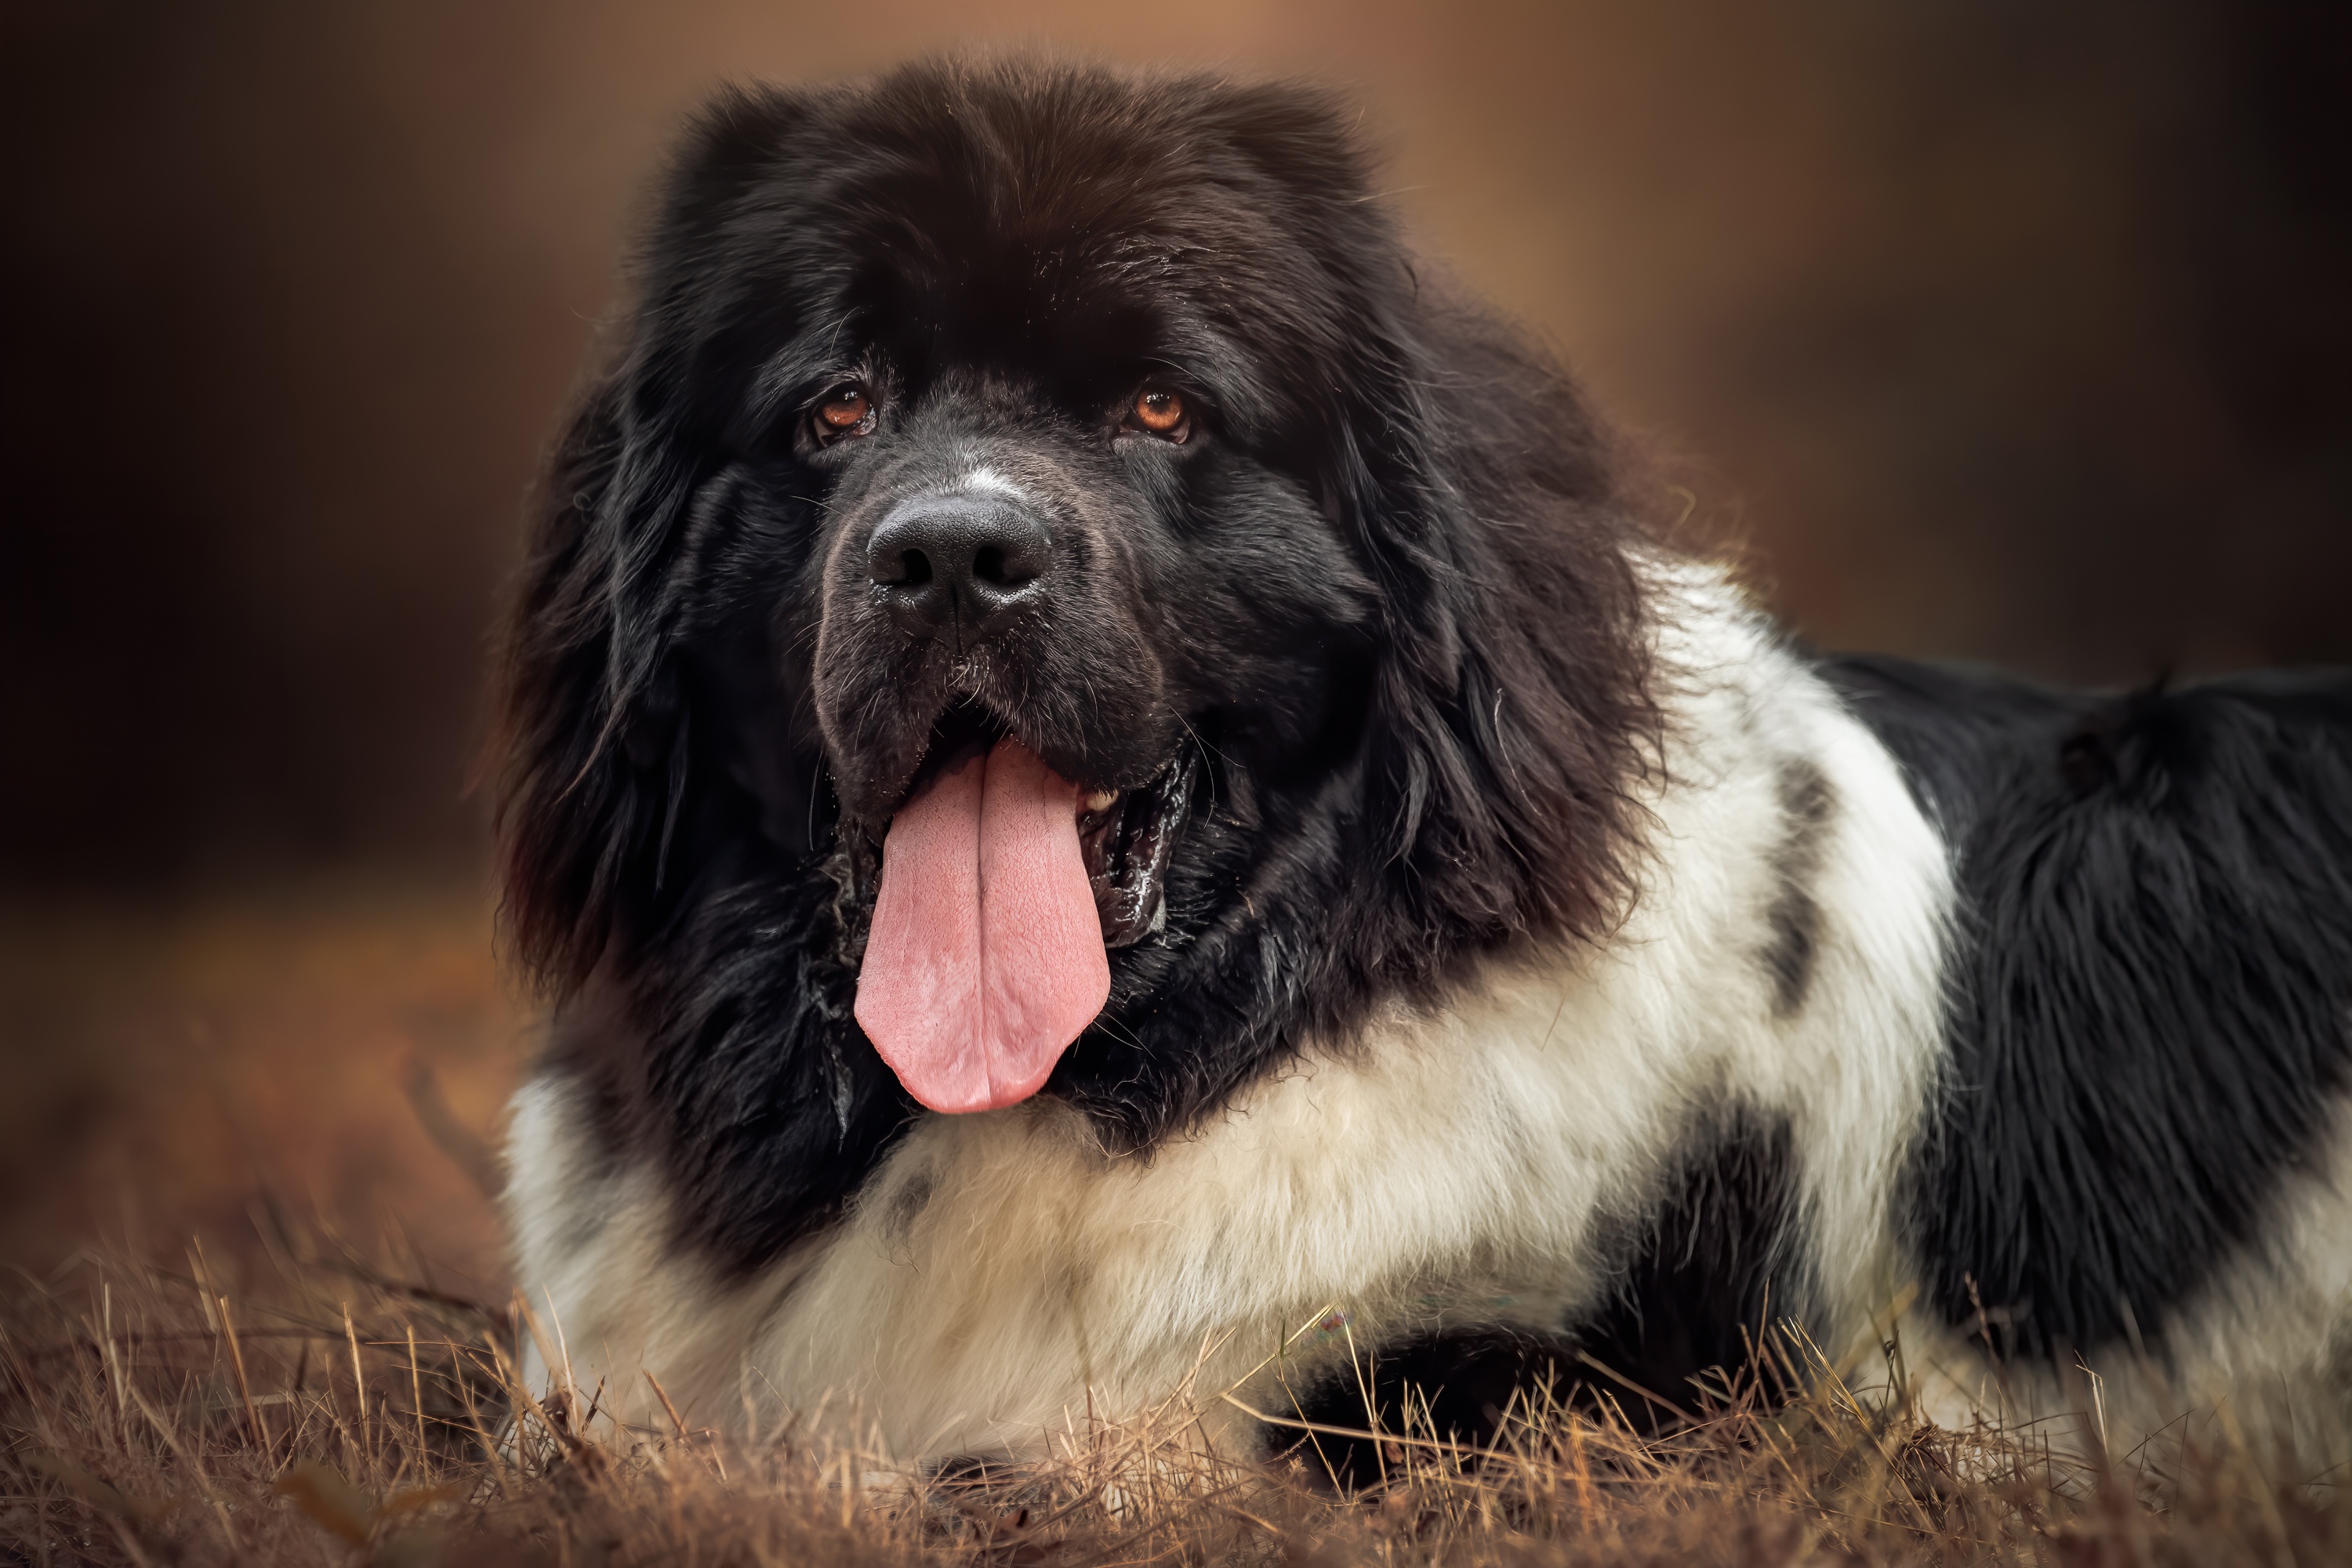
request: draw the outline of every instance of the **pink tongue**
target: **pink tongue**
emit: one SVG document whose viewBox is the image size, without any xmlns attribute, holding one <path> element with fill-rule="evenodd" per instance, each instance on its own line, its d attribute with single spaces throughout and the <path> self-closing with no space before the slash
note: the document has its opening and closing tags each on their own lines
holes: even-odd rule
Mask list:
<svg viewBox="0 0 2352 1568">
<path fill-rule="evenodd" d="M 1076 831 L 1077 788 L 1010 738 L 934 781 L 899 809 L 886 837 L 881 882 L 854 1007 L 856 1018 L 914 1099 L 936 1111 L 965 1113 L 1012 1105 L 1036 1092 L 1063 1052 L 1101 1009 L 1108 992 L 1108 963 Z"/>
</svg>

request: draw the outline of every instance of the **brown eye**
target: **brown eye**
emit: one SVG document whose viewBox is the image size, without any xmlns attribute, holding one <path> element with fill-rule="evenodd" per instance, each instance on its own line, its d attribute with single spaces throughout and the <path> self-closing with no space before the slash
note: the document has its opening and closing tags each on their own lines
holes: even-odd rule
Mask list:
<svg viewBox="0 0 2352 1568">
<path fill-rule="evenodd" d="M 1137 395 L 1130 415 L 1136 426 L 1148 432 L 1181 440 L 1184 430 L 1186 411 L 1181 398 L 1175 393 L 1163 389 L 1147 389 Z"/>
<path fill-rule="evenodd" d="M 853 384 L 834 389 L 818 406 L 816 419 L 820 435 L 855 434 L 868 423 L 872 415 L 871 399 L 864 389 Z"/>
</svg>

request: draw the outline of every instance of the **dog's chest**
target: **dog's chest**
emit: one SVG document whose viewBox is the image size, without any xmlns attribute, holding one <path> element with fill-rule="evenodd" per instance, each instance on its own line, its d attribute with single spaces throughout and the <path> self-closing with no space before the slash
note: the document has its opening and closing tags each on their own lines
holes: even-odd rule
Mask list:
<svg viewBox="0 0 2352 1568">
<path fill-rule="evenodd" d="M 1202 1397 L 1304 1376 L 1348 1349 L 1443 1321 L 1552 1321 L 1591 1283 L 1577 1268 L 1579 1236 L 1628 1145 L 1644 1135 L 1644 1096 L 1575 1094 L 1558 1030 L 1569 973 L 1508 980 L 1472 1006 L 1434 1019 L 1396 1019 L 1340 1058 L 1312 1055 L 1248 1095 L 1191 1136 L 1140 1157 L 1106 1155 L 1076 1112 L 1042 1102 L 979 1117 L 933 1119 L 915 1131 L 862 1194 L 851 1221 L 798 1261 L 753 1353 L 787 1403 L 802 1406 L 821 1389 L 867 1388 L 895 1444 L 997 1447 L 1097 1405 L 1115 1408 L 1161 1396 L 1189 1378 Z"/>
</svg>

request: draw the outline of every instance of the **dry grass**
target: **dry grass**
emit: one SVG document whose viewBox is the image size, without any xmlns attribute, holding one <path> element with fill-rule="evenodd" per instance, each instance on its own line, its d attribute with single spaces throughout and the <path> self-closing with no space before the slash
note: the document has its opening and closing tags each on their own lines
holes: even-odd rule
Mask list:
<svg viewBox="0 0 2352 1568">
<path fill-rule="evenodd" d="M 1496 1451 L 1474 1456 L 1408 1431 L 1389 1440 L 1383 1483 L 1343 1500 L 1315 1486 L 1311 1447 L 1287 1466 L 1246 1465 L 1208 1451 L 1179 1405 L 1132 1425 L 1072 1428 L 1049 1462 L 948 1485 L 889 1477 L 868 1457 L 783 1429 L 732 1441 L 701 1430 L 618 1428 L 590 1388 L 537 1400 L 510 1380 L 513 1323 L 505 1311 L 387 1278 L 337 1243 L 269 1221 L 261 1262 L 238 1270 L 194 1247 L 172 1268 L 86 1254 L 46 1283 L 21 1279 L 0 1311 L 0 1560 L 18 1563 L 934 1563 L 1065 1565 L 1234 1563 L 2338 1564 L 2352 1561 L 2352 1508 L 2330 1488 L 2281 1482 L 2246 1448 L 2179 1456 L 2164 1469 L 2069 1464 L 2025 1433 L 1942 1431 L 1829 1377 L 1777 1415 L 1735 1403 L 1663 1441 L 1546 1406 L 1520 1412 Z"/>
</svg>

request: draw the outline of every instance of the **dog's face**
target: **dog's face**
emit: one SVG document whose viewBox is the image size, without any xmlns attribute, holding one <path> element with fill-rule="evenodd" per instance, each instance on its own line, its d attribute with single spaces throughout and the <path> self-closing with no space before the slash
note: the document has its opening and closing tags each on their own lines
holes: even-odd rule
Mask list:
<svg viewBox="0 0 2352 1568">
<path fill-rule="evenodd" d="M 767 575 L 777 615 L 813 658 L 786 675 L 811 695 L 834 787 L 847 822 L 879 835 L 921 771 L 976 730 L 1010 732 L 1091 795 L 1180 789 L 1184 738 L 1211 730 L 1255 772 L 1277 776 L 1328 764 L 1349 740 L 1328 732 L 1346 665 L 1360 665 L 1370 586 L 1297 460 L 1301 432 L 1341 418 L 1317 339 L 1346 331 L 1335 298 L 1298 298 L 1292 279 L 1320 273 L 1281 210 L 1296 180 L 1342 176 L 1343 168 L 1267 168 L 1236 137 L 1233 105 L 1198 99 L 1015 104 L 978 100 L 1013 123 L 967 125 L 935 103 L 853 100 L 791 129 L 742 210 L 745 289 L 782 293 L 773 341 L 746 344 L 758 367 L 731 389 L 755 483 L 777 515 L 798 511 L 806 553 L 797 571 Z M 792 268 L 771 275 L 761 260 L 787 243 Z M 1151 916 L 1150 893 L 1122 900 Z"/>
<path fill-rule="evenodd" d="M 1023 977 L 998 973 L 999 932 L 956 933 L 1013 897 L 1003 871 L 970 921 L 938 910 L 979 896 L 942 858 L 908 847 L 948 833 L 964 859 L 988 860 L 1009 813 L 995 750 L 1008 740 L 1035 760 L 1070 827 L 1108 962 L 1168 931 L 1171 880 L 1199 916 L 1210 867 L 1198 819 L 1261 816 L 1268 795 L 1309 789 L 1356 756 L 1367 706 L 1377 595 L 1331 495 L 1330 435 L 1363 426 L 1357 338 L 1373 308 L 1333 263 L 1351 247 L 1402 270 L 1376 225 L 1335 234 L 1331 211 L 1357 200 L 1357 168 L 1322 116 L 1208 84 L 1110 93 L 1081 76 L 1014 89 L 982 75 L 871 93 L 740 103 L 713 121 L 682 171 L 670 233 L 691 240 L 654 258 L 653 352 L 676 355 L 651 417 L 684 426 L 671 456 L 697 468 L 688 552 L 669 573 L 674 660 L 693 661 L 698 642 L 745 647 L 764 631 L 772 689 L 749 700 L 792 719 L 741 726 L 742 748 L 785 746 L 820 757 L 844 852 L 880 846 L 881 926 L 908 908 L 908 1008 L 940 1010 L 937 976 L 968 946 L 990 973 L 969 1013 L 1037 1010 L 1035 970 L 1066 967 L 1062 949 L 1028 954 Z M 1108 994 L 1107 981 L 1064 1034 L 984 1088 L 951 1093 L 895 1056 L 877 996 L 887 962 L 868 949 L 858 1016 L 920 1100 L 954 1110 L 1023 1095 Z M 976 761 L 997 784 L 967 791 L 971 824 L 907 827 L 916 802 L 953 816 L 939 782 Z M 1070 878 L 1020 884 L 1024 922 L 1054 924 L 1075 897 Z"/>
<path fill-rule="evenodd" d="M 1217 313 L 1216 276 L 1182 260 L 1186 206 L 1209 204 L 1207 159 L 1171 124 L 1119 127 L 1127 140 L 1097 146 L 1108 192 L 1150 188 L 1150 220 L 1092 190 L 1023 191 L 1017 170 L 979 193 L 927 167 L 902 172 L 880 221 L 853 219 L 835 233 L 798 331 L 771 356 L 787 451 L 767 485 L 812 501 L 805 566 L 771 580 L 778 616 L 813 656 L 785 684 L 808 690 L 845 832 L 883 844 L 879 900 L 857 992 L 857 1018 L 912 1094 L 937 1110 L 987 1109 L 1027 1097 L 1108 997 L 1110 954 L 1166 931 L 1170 871 L 1202 869 L 1191 819 L 1246 780 L 1297 784 L 1351 755 L 1362 705 L 1370 587 L 1299 474 L 1268 453 L 1265 400 L 1291 394 L 1282 343 L 1247 344 Z M 1011 805 L 1009 740 L 1045 765 L 1024 808 Z M 960 223 L 971 210 L 1019 211 L 1025 198 L 1047 209 L 1011 230 Z M 1045 812 L 1060 819 L 1054 840 L 1010 837 L 1002 824 Z M 1220 192 L 1213 202 L 1266 231 L 1267 216 Z M 1049 868 L 1069 861 L 1072 839 L 1086 884 Z M 940 782 L 976 763 L 980 774 L 961 790 Z"/>
<path fill-rule="evenodd" d="M 1361 572 L 1297 475 L 1270 463 L 1251 422 L 1275 377 L 1250 353 L 1201 354 L 1202 309 L 1182 278 L 1131 265 L 1143 240 L 1110 233 L 1100 256 L 1062 256 L 1050 272 L 1027 245 L 976 256 L 964 245 L 892 248 L 853 236 L 842 268 L 870 299 L 858 340 L 795 342 L 810 367 L 789 403 L 793 478 L 818 500 L 805 570 L 775 583 L 778 614 L 812 654 L 804 680 L 845 825 L 880 838 L 910 790 L 971 747 L 1010 734 L 1082 791 L 1086 863 L 1109 946 L 1129 947 L 1163 918 L 1164 874 L 1182 847 L 1204 740 L 1258 779 L 1293 780 L 1328 768 L 1352 750 L 1370 597 Z"/>
</svg>

